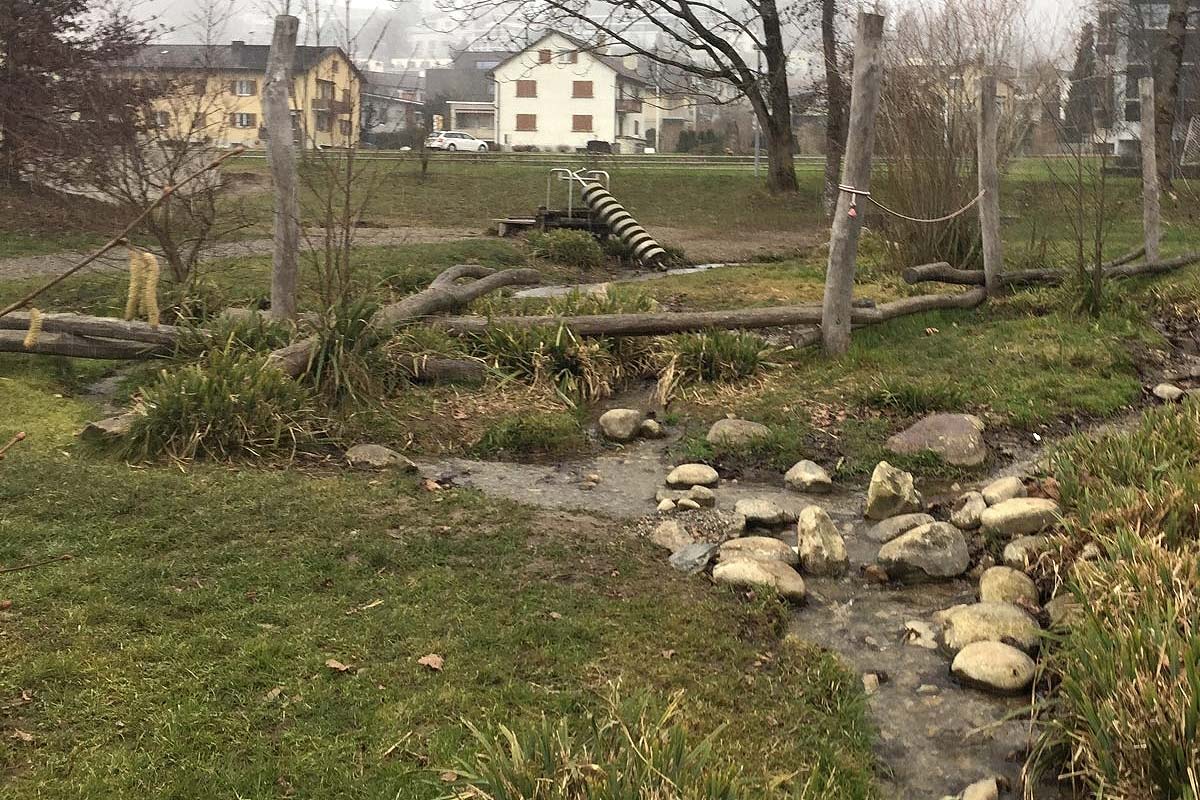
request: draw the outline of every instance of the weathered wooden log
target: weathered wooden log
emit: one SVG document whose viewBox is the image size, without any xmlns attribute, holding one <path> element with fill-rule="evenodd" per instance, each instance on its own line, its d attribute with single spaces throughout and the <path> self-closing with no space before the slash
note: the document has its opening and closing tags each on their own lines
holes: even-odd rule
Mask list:
<svg viewBox="0 0 1200 800">
<path fill-rule="evenodd" d="M 1130 264 L 1144 253 L 1144 247 L 1103 265 L 1105 278 L 1124 278 L 1146 275 L 1160 274 L 1200 262 L 1200 251 L 1164 261 Z M 943 262 L 906 269 L 902 276 L 907 283 L 936 282 L 960 285 L 984 285 L 984 274 L 982 270 L 960 270 Z M 1030 269 L 1003 273 L 1000 281 L 1007 286 L 1042 285 L 1058 285 L 1069 275 L 1068 271 L 1048 269 Z"/>
<path fill-rule="evenodd" d="M 429 356 L 404 357 L 401 364 L 412 376 L 413 380 L 422 383 L 480 383 L 485 379 L 487 372 L 486 366 L 482 361 L 469 359 L 457 359 Z"/>
<path fill-rule="evenodd" d="M 55 332 L 168 346 L 175 344 L 182 332 L 180 328 L 165 325 L 153 326 L 143 322 L 127 321 L 114 318 L 89 316 L 70 313 L 43 313 L 42 318 L 42 331 Z M 13 312 L 0 318 L 0 330 L 27 331 L 30 324 L 30 314 L 26 312 Z"/>
<path fill-rule="evenodd" d="M 433 280 L 428 288 L 380 310 L 371 320 L 372 328 L 389 329 L 403 323 L 416 321 L 433 314 L 458 309 L 489 293 L 508 286 L 538 284 L 542 275 L 534 269 L 510 269 L 499 272 L 479 265 L 457 265 L 446 270 Z M 313 336 L 293 343 L 270 354 L 268 361 L 292 377 L 300 376 L 307 368 L 317 341 Z M 454 282 L 462 278 L 474 278 L 470 283 L 460 284 Z"/>
<path fill-rule="evenodd" d="M 820 324 L 822 310 L 814 306 L 791 306 L 785 307 L 723 310 L 699 312 L 671 312 L 644 314 L 609 314 L 561 317 L 548 316 L 482 317 L 442 317 L 431 320 L 430 324 L 456 335 L 478 334 L 494 327 L 530 328 L 564 326 L 580 337 L 621 336 L 649 336 L 708 330 L 757 329 Z M 958 295 L 932 295 L 908 298 L 874 308 L 852 308 L 853 325 L 869 325 L 911 314 L 934 310 L 976 307 L 986 299 L 983 291 L 973 290 Z"/>
<path fill-rule="evenodd" d="M 32 349 L 24 346 L 25 332 L 0 329 L 0 352 L 25 353 L 43 355 L 56 355 L 82 358 L 135 360 L 146 359 L 168 354 L 174 349 L 170 346 L 127 340 L 117 340 L 75 335 L 70 333 L 42 331 Z"/>
</svg>

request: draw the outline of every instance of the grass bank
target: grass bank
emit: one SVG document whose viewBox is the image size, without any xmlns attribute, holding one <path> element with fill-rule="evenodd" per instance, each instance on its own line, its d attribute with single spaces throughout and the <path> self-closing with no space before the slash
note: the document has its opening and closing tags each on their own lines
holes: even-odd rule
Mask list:
<svg viewBox="0 0 1200 800">
<path fill-rule="evenodd" d="M 25 798 L 143 796 L 438 798 L 453 788 L 440 774 L 475 751 L 465 720 L 486 730 L 534 723 L 542 714 L 575 722 L 599 706 L 610 682 L 660 697 L 684 689 L 683 724 L 698 738 L 726 725 L 717 743 L 717 764 L 739 768 L 757 784 L 794 770 L 825 798 L 872 798 L 872 759 L 860 685 L 826 653 L 780 639 L 782 606 L 767 596 L 749 602 L 669 571 L 659 555 L 602 520 L 540 513 L 463 490 L 425 491 L 413 479 L 314 469 L 228 468 L 212 466 L 131 468 L 77 444 L 72 433 L 96 412 L 77 392 L 105 368 L 7 357 L 0 364 L 1 439 L 22 428 L 31 434 L 0 465 L 0 563 L 7 567 L 70 554 L 71 559 L 0 576 L 0 633 L 0 769 L 7 794 Z M 441 672 L 417 663 L 431 653 L 445 658 Z"/>
</svg>

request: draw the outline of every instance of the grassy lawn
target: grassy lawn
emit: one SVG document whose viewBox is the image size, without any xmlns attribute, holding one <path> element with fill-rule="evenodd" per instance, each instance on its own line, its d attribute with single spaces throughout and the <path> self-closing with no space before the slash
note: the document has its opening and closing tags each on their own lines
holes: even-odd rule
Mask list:
<svg viewBox="0 0 1200 800">
<path fill-rule="evenodd" d="M 758 782 L 796 769 L 825 798 L 870 798 L 872 761 L 858 680 L 816 649 L 779 639 L 782 606 L 768 597 L 750 603 L 669 571 L 658 554 L 603 521 L 535 512 L 465 491 L 426 492 L 410 478 L 345 474 L 324 469 L 130 468 L 75 442 L 72 433 L 96 412 L 72 393 L 103 368 L 5 358 L 0 364 L 1 439 L 22 428 L 31 435 L 0 464 L 0 563 L 7 567 L 71 553 L 71 560 L 0 576 L 0 633 L 0 768 L 7 797 L 442 797 L 449 788 L 438 775 L 472 753 L 464 719 L 489 730 L 499 723 L 519 726 L 545 715 L 571 719 L 596 706 L 610 681 L 661 696 L 683 689 L 686 727 L 702 736 L 725 724 L 717 755 Z M 429 671 L 416 661 L 430 652 L 445 657 L 444 671 Z M 343 674 L 325 666 L 331 658 L 352 668 Z"/>
</svg>

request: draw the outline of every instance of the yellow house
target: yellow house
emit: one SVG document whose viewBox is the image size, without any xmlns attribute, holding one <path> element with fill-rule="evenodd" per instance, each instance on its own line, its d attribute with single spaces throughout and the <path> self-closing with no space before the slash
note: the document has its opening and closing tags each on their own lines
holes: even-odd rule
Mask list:
<svg viewBox="0 0 1200 800">
<path fill-rule="evenodd" d="M 262 89 L 270 46 L 233 41 L 230 45 L 149 45 L 123 65 L 121 72 L 160 84 L 161 93 L 152 108 L 154 126 L 165 138 L 209 141 L 219 146 L 263 147 L 266 136 L 262 106 Z M 297 142 L 313 148 L 348 147 L 358 143 L 360 131 L 361 74 L 340 47 L 298 46 L 295 54 L 291 95 L 293 128 Z"/>
</svg>

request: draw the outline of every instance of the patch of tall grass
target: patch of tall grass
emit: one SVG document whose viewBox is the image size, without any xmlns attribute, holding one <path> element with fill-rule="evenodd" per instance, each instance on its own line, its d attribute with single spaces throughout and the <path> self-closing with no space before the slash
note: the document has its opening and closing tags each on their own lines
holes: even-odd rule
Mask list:
<svg viewBox="0 0 1200 800">
<path fill-rule="evenodd" d="M 1043 729 L 1028 769 L 1037 774 L 1057 767 L 1099 798 L 1200 798 L 1200 404 L 1191 401 L 1150 411 L 1134 429 L 1069 441 L 1054 454 L 1052 464 L 1068 509 L 1064 553 L 1078 552 L 1086 542 L 1097 544 L 1102 557 L 1062 566 L 1067 587 L 1080 600 L 1080 612 L 1044 664 L 1055 691 L 1041 714 Z"/>
</svg>

